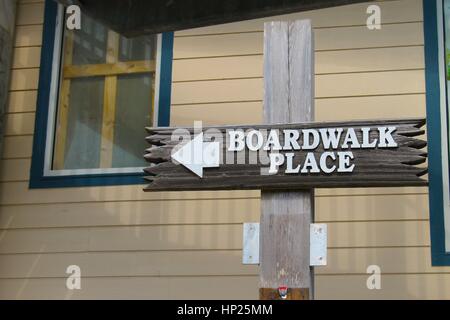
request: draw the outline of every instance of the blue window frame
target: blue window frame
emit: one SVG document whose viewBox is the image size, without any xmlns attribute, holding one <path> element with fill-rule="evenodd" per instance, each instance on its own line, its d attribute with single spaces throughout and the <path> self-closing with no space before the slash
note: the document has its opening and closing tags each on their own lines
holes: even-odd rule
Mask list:
<svg viewBox="0 0 450 320">
<path fill-rule="evenodd" d="M 446 80 L 445 53 L 445 37 L 443 0 L 423 0 L 424 18 L 426 86 L 427 121 L 428 142 L 429 190 L 430 226 L 432 262 L 433 266 L 445 266 L 450 265 L 450 230 L 449 225 L 450 221 L 449 160 L 449 150 L 448 93 L 448 84 Z"/>
<path fill-rule="evenodd" d="M 141 184 L 145 183 L 142 170 L 109 172 L 104 173 L 100 170 L 79 174 L 71 174 L 49 175 L 46 161 L 46 149 L 54 147 L 48 145 L 49 127 L 49 121 L 53 121 L 49 117 L 51 105 L 58 93 L 52 87 L 52 81 L 59 84 L 60 70 L 60 65 L 55 63 L 55 57 L 61 54 L 61 44 L 57 45 L 61 34 L 64 8 L 52 0 L 46 0 L 45 7 L 43 38 L 40 68 L 39 83 L 36 114 L 31 171 L 29 188 L 75 187 L 86 186 L 119 185 L 128 184 Z M 159 36 L 158 63 L 156 64 L 157 82 L 155 93 L 159 98 L 155 102 L 155 111 L 154 122 L 159 126 L 165 126 L 169 125 L 173 47 L 173 33 L 165 33 Z M 146 138 L 143 133 L 142 139 Z M 56 73 L 54 68 L 58 68 Z"/>
</svg>

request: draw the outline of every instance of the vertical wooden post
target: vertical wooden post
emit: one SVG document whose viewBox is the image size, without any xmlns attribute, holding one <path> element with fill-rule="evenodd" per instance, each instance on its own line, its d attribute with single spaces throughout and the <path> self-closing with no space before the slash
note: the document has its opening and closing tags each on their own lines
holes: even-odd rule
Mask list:
<svg viewBox="0 0 450 320">
<path fill-rule="evenodd" d="M 282 286 L 288 287 L 287 299 L 309 299 L 313 297 L 312 286 L 313 276 L 310 264 L 309 247 L 310 226 L 314 211 L 314 190 L 270 191 L 262 190 L 261 195 L 260 248 L 260 299 L 281 299 L 277 289 Z M 267 124 L 314 121 L 314 55 L 313 34 L 310 20 L 303 20 L 293 22 L 271 22 L 265 24 L 264 33 L 264 119 Z"/>
</svg>

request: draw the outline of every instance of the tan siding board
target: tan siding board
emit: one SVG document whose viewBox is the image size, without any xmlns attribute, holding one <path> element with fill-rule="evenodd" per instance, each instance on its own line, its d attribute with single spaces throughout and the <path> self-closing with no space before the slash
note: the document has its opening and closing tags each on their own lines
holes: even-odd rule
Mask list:
<svg viewBox="0 0 450 320">
<path fill-rule="evenodd" d="M 0 253 L 73 252 L 100 251 L 155 250 L 199 250 L 242 249 L 242 224 L 238 224 L 202 225 L 175 225 L 124 227 L 105 227 L 42 229 L 26 229 L 4 230 L 0 231 Z M 429 221 L 377 221 L 375 222 L 337 222 L 328 224 L 328 245 L 333 248 L 366 247 L 429 246 Z"/>
<path fill-rule="evenodd" d="M 38 204 L 51 203 L 113 201 L 130 200 L 171 200 L 200 199 L 219 199 L 242 198 L 250 198 L 259 197 L 260 192 L 255 190 L 243 191 L 196 191 L 174 192 L 142 192 L 143 185 L 118 186 L 98 187 L 68 188 L 42 189 L 29 189 L 27 182 L 10 182 L 6 183 L 0 183 L 0 203 L 5 205 L 20 204 Z M 381 194 L 428 194 L 428 188 L 424 187 L 404 187 L 402 188 L 357 188 L 347 189 L 343 188 L 337 189 L 317 189 L 316 193 L 316 197 L 327 196 L 337 196 L 341 195 L 348 196 L 374 195 Z"/>
<path fill-rule="evenodd" d="M 240 249 L 242 246 L 242 224 L 234 225 L 187 225 L 177 226 L 123 227 L 99 228 L 92 229 L 89 241 L 89 249 L 96 251 L 110 251 L 113 247 L 117 250 L 165 250 L 214 249 Z"/>
<path fill-rule="evenodd" d="M 263 35 L 260 31 L 256 33 L 246 33 L 223 35 L 217 35 L 194 37 L 190 37 L 176 38 L 174 41 L 174 49 L 173 51 L 174 59 L 210 57 L 252 54 L 262 54 L 263 42 L 262 44 Z"/>
<path fill-rule="evenodd" d="M 203 225 L 159 226 L 88 228 L 54 229 L 14 230 L 1 231 L 0 253 L 24 253 L 106 251 L 151 250 L 185 250 L 194 249 L 199 250 L 240 249 L 242 244 L 242 225 Z"/>
<path fill-rule="evenodd" d="M 339 98 L 317 99 L 315 102 L 316 121 L 331 121 L 355 119 L 376 119 L 414 117 L 425 117 L 426 111 L 425 94 L 410 94 L 406 95 L 399 95 L 379 96 L 361 97 Z M 173 105 L 171 108 L 171 125 L 176 126 L 191 126 L 195 121 L 202 120 L 205 125 L 253 124 L 257 124 L 262 122 L 262 101 L 256 101 L 254 102 L 214 103 L 186 105 Z"/>
<path fill-rule="evenodd" d="M 242 265 L 242 250 L 215 250 L 213 251 L 183 251 L 161 252 L 117 252 L 46 254 L 30 254 L 2 255 L 0 261 L 0 279 L 11 278 L 37 278 L 45 277 L 49 278 L 64 277 L 67 266 L 75 263 L 81 268 L 83 277 L 118 276 L 201 276 L 224 275 L 254 275 L 258 273 L 257 266 Z"/>
<path fill-rule="evenodd" d="M 243 191 L 196 191 L 174 192 L 142 192 L 143 185 L 118 186 L 98 187 L 66 188 L 42 189 L 28 189 L 28 182 L 11 182 L 7 183 L 0 183 L 0 201 L 3 205 L 22 204 L 68 203 L 83 202 L 138 200 L 172 200 L 195 199 L 213 199 L 246 198 L 258 197 L 260 192 L 255 190 Z M 344 196 L 361 195 L 400 194 L 427 194 L 428 190 L 426 187 L 403 187 L 401 188 L 357 188 L 347 189 L 343 188 L 337 189 L 317 189 L 316 196 L 318 197 L 332 195 L 330 196 L 346 195 Z"/>
<path fill-rule="evenodd" d="M 229 277 L 181 277 L 169 278 L 169 299 L 181 299 L 185 298 L 201 300 L 204 299 L 229 299 L 258 299 L 258 290 L 254 290 L 258 283 L 258 278 L 254 276 L 231 276 Z"/>
<path fill-rule="evenodd" d="M 424 50 L 423 46 L 416 46 L 414 47 L 401 47 L 335 51 L 331 51 L 317 52 L 315 56 L 316 61 L 315 74 L 381 71 L 417 69 L 424 69 Z M 173 60 L 173 82 L 184 81 L 218 79 L 224 79 L 248 77 L 263 77 L 262 55 L 253 55 L 249 56 L 236 56 L 213 58 Z"/>
<path fill-rule="evenodd" d="M 263 22 L 270 21 L 307 19 L 311 19 L 314 27 L 329 27 L 355 25 L 365 25 L 367 17 L 366 11 L 368 4 L 360 4 L 337 7 L 305 12 L 295 13 L 258 19 L 211 26 L 180 31 L 176 32 L 176 36 L 180 36 L 209 34 L 239 32 L 248 31 L 263 31 Z M 382 13 L 382 24 L 423 21 L 422 8 L 422 0 L 402 0 L 400 1 L 385 1 L 376 3 L 380 6 Z"/>
<path fill-rule="evenodd" d="M 377 31 L 371 31 L 365 26 L 348 27 L 324 29 L 319 29 L 315 30 L 315 45 L 316 51 L 329 50 L 339 50 L 361 48 L 370 48 L 408 46 L 416 46 L 423 45 L 423 23 L 420 22 L 416 23 L 411 23 L 388 25 Z M 210 35 L 176 38 L 174 42 L 174 59 L 189 58 L 212 57 L 218 57 L 236 55 L 263 54 L 263 32 L 253 32 L 251 33 L 240 33 L 221 35 Z"/>
<path fill-rule="evenodd" d="M 450 274 L 399 274 L 395 275 L 382 275 L 381 290 L 368 290 L 366 284 L 368 275 L 357 275 L 351 276 L 347 275 L 329 276 L 320 275 L 315 278 L 316 294 L 316 299 L 419 299 L 448 299 L 450 295 Z"/>
<path fill-rule="evenodd" d="M 31 91 L 15 91 L 9 93 L 9 99 L 7 113 L 27 112 L 34 112 L 36 108 L 37 96 L 37 90 L 33 90 Z"/>
<path fill-rule="evenodd" d="M 318 52 L 315 54 L 316 64 L 316 74 L 329 73 L 359 72 L 393 70 L 420 69 L 424 69 L 424 50 L 423 46 L 414 46 L 410 47 L 403 47 L 381 48 L 356 50 L 328 51 Z"/>
<path fill-rule="evenodd" d="M 151 193 L 142 191 L 144 185 L 113 186 L 101 187 L 60 188 L 44 189 L 29 189 L 27 182 L 12 182 L 8 183 L 0 183 L 0 203 L 4 204 L 21 204 L 66 203 L 108 201 L 133 200 L 171 200 L 175 199 L 179 200 L 188 199 L 201 199 L 246 198 L 259 196 L 259 191 L 202 191 L 180 192 L 157 192 Z"/>
<path fill-rule="evenodd" d="M 15 33 L 15 47 L 42 46 L 42 39 L 43 25 L 31 25 L 29 26 L 17 26 Z"/>
<path fill-rule="evenodd" d="M 0 281 L 0 298 L 5 299 L 19 298 L 24 299 L 52 299 L 94 299 L 100 297 L 108 299 L 118 298 L 133 299 L 165 299 L 212 299 L 257 299 L 258 285 L 258 276 L 237 276 L 233 277 L 150 277 L 120 278 L 83 278 L 84 290 L 68 291 L 65 285 L 66 278 L 54 279 L 13 279 Z M 321 299 L 443 299 L 448 298 L 450 285 L 450 275 L 427 274 L 408 275 L 384 275 L 381 290 L 368 290 L 366 286 L 367 276 L 316 276 L 316 298 Z"/>
<path fill-rule="evenodd" d="M 29 68 L 39 68 L 40 64 L 41 51 L 41 47 L 24 47 L 22 48 L 16 48 L 14 51 L 13 62 L 12 69 Z"/>
<path fill-rule="evenodd" d="M 10 90 L 38 90 L 39 72 L 39 68 L 34 69 L 24 69 L 12 70 L 11 75 Z"/>
<path fill-rule="evenodd" d="M 67 290 L 65 283 L 67 278 L 55 279 L 22 279 L 0 280 L 0 299 L 97 299 L 101 297 L 105 299 L 258 299 L 257 283 L 259 279 L 255 276 L 231 276 L 221 277 L 133 277 L 111 278 L 82 278 L 82 290 Z"/>
<path fill-rule="evenodd" d="M 107 299 L 210 299 L 258 299 L 258 276 L 221 276 L 217 277 L 150 277 L 82 278 L 82 290 L 69 291 L 65 285 L 66 278 L 50 279 L 5 279 L 0 281 L 0 299 L 95 299 L 99 297 Z M 316 277 L 316 291 L 315 298 L 320 299 L 446 299 L 450 294 L 450 274 L 404 274 L 402 275 L 383 275 L 382 290 L 368 290 L 366 286 L 367 275 L 358 275 L 350 276 L 346 275 L 328 276 L 320 275 Z"/>
<path fill-rule="evenodd" d="M 424 74 L 423 70 L 416 70 L 412 71 L 399 71 L 372 73 L 350 74 L 321 75 L 316 77 L 316 98 L 327 97 L 358 96 L 373 95 L 399 94 L 420 93 L 425 93 Z M 339 86 L 335 85 L 339 82 Z"/>
<path fill-rule="evenodd" d="M 347 196 L 376 195 L 390 195 L 394 194 L 401 195 L 407 194 L 411 195 L 428 194 L 428 187 L 400 187 L 396 188 L 349 188 L 335 188 L 331 189 L 327 188 L 321 189 L 316 189 L 315 197 L 328 196 Z"/>
<path fill-rule="evenodd" d="M 117 226 L 185 224 L 221 224 L 251 222 L 259 221 L 260 207 L 259 197 L 242 199 L 214 199 L 192 200 L 150 201 L 134 201 L 50 204 L 0 206 L 0 229 L 41 228 L 82 227 L 97 226 Z M 341 221 L 413 220 L 428 220 L 428 195 L 392 195 L 364 196 L 316 197 L 316 221 L 320 222 Z"/>
<path fill-rule="evenodd" d="M 174 83 L 172 85 L 172 104 L 187 104 L 206 103 L 223 102 L 246 101 L 262 100 L 262 89 L 263 82 L 261 78 L 256 79 L 244 79 L 217 81 L 206 81 L 196 82 Z"/>
<path fill-rule="evenodd" d="M 46 278 L 65 277 L 67 266 L 75 263 L 80 266 L 84 277 L 94 277 L 109 276 L 113 277 L 128 276 L 201 276 L 224 275 L 258 275 L 258 266 L 242 265 L 242 250 L 215 250 L 213 251 L 181 251 L 159 252 L 110 252 L 23 254 L 2 255 L 0 261 L 0 279 L 17 278 Z M 408 248 L 374 248 L 328 249 L 328 266 L 316 268 L 316 275 L 366 275 L 367 266 L 375 264 L 381 267 L 383 275 L 404 273 L 411 274 L 436 273 L 450 273 L 450 267 L 431 267 L 430 247 L 412 247 Z"/>
<path fill-rule="evenodd" d="M 425 220 L 429 218 L 428 199 L 428 195 L 404 195 L 390 194 L 392 195 L 364 196 L 346 196 L 324 197 L 316 198 L 316 221 L 321 222 L 344 221 L 365 221 L 388 220 Z"/>
<path fill-rule="evenodd" d="M 16 158 L 31 158 L 32 150 L 33 136 L 10 136 L 8 137 L 4 137 L 3 144 L 3 151 L 2 155 L 3 159 Z"/>
<path fill-rule="evenodd" d="M 9 136 L 16 135 L 24 135 L 33 134 L 34 132 L 35 117 L 34 113 L 20 113 L 16 114 L 8 114 L 4 117 L 6 118 L 5 135 Z"/>
<path fill-rule="evenodd" d="M 251 221 L 258 221 L 260 209 L 259 198 L 247 198 L 245 199 L 216 199 L 194 200 L 150 201 L 115 202 L 77 203 L 67 203 L 42 205 L 0 206 L 0 229 L 8 228 L 80 227 L 101 226 L 149 225 L 186 224 L 216 224 L 239 223 Z"/>
<path fill-rule="evenodd" d="M 334 29 L 321 29 L 315 30 L 316 50 L 329 50 L 363 48 L 372 48 L 394 46 L 408 46 L 423 45 L 423 23 L 412 23 L 385 25 L 377 32 L 373 32 L 365 25 L 357 27 L 346 27 Z"/>
<path fill-rule="evenodd" d="M 204 126 L 236 124 L 255 124 L 262 123 L 262 102 L 239 102 L 235 103 L 223 103 L 213 104 L 191 105 L 175 105 L 171 107 L 171 118 L 170 120 L 171 126 L 187 126 L 191 127 L 195 121 L 201 120 Z"/>
<path fill-rule="evenodd" d="M 203 80 L 214 79 L 223 79 L 249 77 L 262 77 L 262 55 L 254 55 L 250 56 L 237 56 L 214 58 L 188 59 L 178 60 L 173 60 L 173 73 L 172 78 L 174 82 L 181 81 Z"/>
<path fill-rule="evenodd" d="M 327 266 L 323 267 L 319 267 L 315 269 L 316 275 L 347 274 L 354 274 L 367 275 L 367 268 L 371 265 L 378 265 L 381 269 L 382 277 L 387 274 L 416 273 L 450 273 L 450 267 L 435 267 L 431 266 L 431 247 L 411 247 L 409 248 L 363 248 L 341 249 L 329 249 L 327 257 Z"/>
<path fill-rule="evenodd" d="M 52 252 L 73 252 L 86 251 L 89 245 L 89 229 L 75 229 L 65 229 L 51 230 L 47 229 L 27 230 L 17 230 L 13 231 L 5 230 L 0 231 L 0 253 L 29 253 Z"/>
<path fill-rule="evenodd" d="M 411 71 L 399 71 L 352 74 L 345 74 L 323 75 L 316 76 L 316 98 L 342 97 L 375 95 L 425 93 L 424 76 L 424 72 L 420 70 L 413 70 Z M 187 82 L 172 83 L 172 102 L 174 105 L 179 104 L 187 104 L 262 100 L 262 89 L 263 81 L 262 78 L 255 79 L 217 80 L 211 81 Z M 335 85 L 339 82 L 339 86 Z"/>
<path fill-rule="evenodd" d="M 35 113 L 10 113 L 5 116 L 6 117 L 5 136 L 24 135 L 31 135 L 34 133 L 35 117 Z"/>
<path fill-rule="evenodd" d="M 84 299 L 99 299 L 99 297 L 106 299 L 169 299 L 168 288 L 170 278 L 155 277 L 147 278 L 132 278 L 125 277 L 121 278 L 84 278 L 82 284 L 82 290 L 68 290 L 66 286 L 66 278 L 45 279 L 14 279 L 0 280 L 0 299 L 18 299 L 22 300 L 27 299 L 56 299 L 61 300 Z"/>
<path fill-rule="evenodd" d="M 429 246 L 429 225 L 428 221 L 377 221 L 375 222 L 356 222 L 348 223 L 344 222 L 328 223 L 328 245 L 331 247 L 364 247 L 409 246 Z"/>
<path fill-rule="evenodd" d="M 15 159 L 13 160 L 2 160 L 0 163 L 0 181 L 4 182 L 5 181 L 28 181 L 29 177 L 30 170 L 31 164 L 31 159 Z"/>
<path fill-rule="evenodd" d="M 19 3 L 17 10 L 16 25 L 24 25 L 39 24 L 43 24 L 44 20 L 44 3 L 33 3 L 23 4 Z"/>
<path fill-rule="evenodd" d="M 316 108 L 316 119 L 319 121 L 330 121 L 356 119 L 379 119 L 394 118 L 417 117 L 426 117 L 426 109 L 425 94 L 409 94 L 407 95 L 392 95 L 384 96 L 358 97 L 321 99 L 315 100 Z"/>
</svg>

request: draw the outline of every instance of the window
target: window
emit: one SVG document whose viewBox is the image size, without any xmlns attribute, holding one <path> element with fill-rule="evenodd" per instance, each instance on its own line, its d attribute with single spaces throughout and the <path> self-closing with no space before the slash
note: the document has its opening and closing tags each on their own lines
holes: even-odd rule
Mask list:
<svg viewBox="0 0 450 320">
<path fill-rule="evenodd" d="M 30 188 L 144 183 L 142 169 L 146 166 L 143 156 L 146 147 L 145 134 L 145 126 L 163 126 L 168 125 L 170 97 L 173 34 L 147 35 L 127 39 L 87 16 L 82 15 L 81 30 L 66 30 L 65 25 L 64 7 L 48 0 L 46 4 L 37 111 Z"/>
<path fill-rule="evenodd" d="M 449 124 L 450 88 L 450 0 L 423 0 L 424 14 L 425 55 L 426 71 L 426 88 L 427 120 L 429 183 L 429 197 L 432 264 L 436 266 L 450 265 L 450 193 L 449 182 L 450 178 L 449 171 Z"/>
</svg>

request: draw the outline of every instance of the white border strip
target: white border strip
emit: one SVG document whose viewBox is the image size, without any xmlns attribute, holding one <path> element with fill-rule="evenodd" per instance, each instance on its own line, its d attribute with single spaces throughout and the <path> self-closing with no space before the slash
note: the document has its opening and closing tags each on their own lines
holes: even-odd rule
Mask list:
<svg viewBox="0 0 450 320">
<path fill-rule="evenodd" d="M 51 81 L 49 99 L 46 139 L 44 162 L 44 176 L 50 175 L 49 169 L 51 168 L 55 123 L 55 112 L 57 101 L 57 96 L 59 84 L 61 55 L 63 28 L 64 7 L 59 4 L 55 28 L 55 36 L 53 52 L 53 57 Z"/>
<path fill-rule="evenodd" d="M 162 46 L 162 35 L 158 33 L 157 40 L 157 49 L 156 64 L 156 68 L 157 72 L 155 74 L 155 85 L 154 102 L 153 119 L 153 123 L 159 126 L 158 115 L 159 117 L 159 106 L 160 84 L 160 74 L 161 68 Z"/>
</svg>

